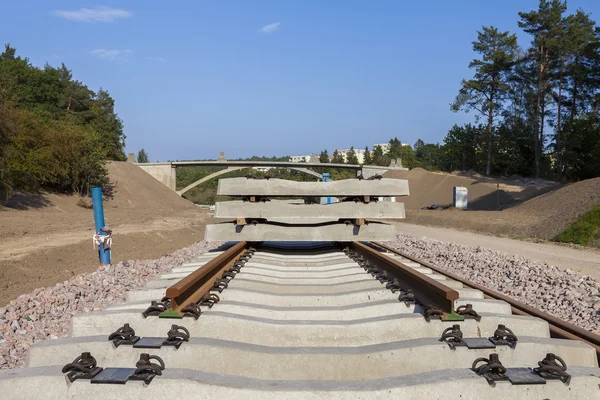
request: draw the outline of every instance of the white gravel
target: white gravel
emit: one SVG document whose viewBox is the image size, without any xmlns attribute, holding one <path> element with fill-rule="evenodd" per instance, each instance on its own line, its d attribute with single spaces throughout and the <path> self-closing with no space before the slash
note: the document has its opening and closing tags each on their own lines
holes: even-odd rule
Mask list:
<svg viewBox="0 0 600 400">
<path fill-rule="evenodd" d="M 399 233 L 396 240 L 390 246 L 422 260 L 427 261 L 441 268 L 445 269 L 470 281 L 507 295 L 517 300 L 600 335 L 600 282 L 591 277 L 569 269 L 559 268 L 545 263 L 484 248 L 468 246 L 449 242 L 445 242 L 412 235 Z"/>
<path fill-rule="evenodd" d="M 124 261 L 112 266 L 107 270 L 102 269 L 95 272 L 76 276 L 55 286 L 35 289 L 32 293 L 22 295 L 12 301 L 5 307 L 0 309 L 0 369 L 14 368 L 24 366 L 28 349 L 31 344 L 43 340 L 68 336 L 71 317 L 79 313 L 103 309 L 106 305 L 124 300 L 126 292 L 144 286 L 145 282 L 163 273 L 169 272 L 172 268 L 197 257 L 201 254 L 222 244 L 218 242 L 207 242 L 201 241 L 155 260 L 146 260 Z"/>
</svg>

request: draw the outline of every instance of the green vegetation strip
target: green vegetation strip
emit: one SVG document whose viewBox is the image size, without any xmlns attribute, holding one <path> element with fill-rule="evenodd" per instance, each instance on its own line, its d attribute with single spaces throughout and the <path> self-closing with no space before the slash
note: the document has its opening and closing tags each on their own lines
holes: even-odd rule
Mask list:
<svg viewBox="0 0 600 400">
<path fill-rule="evenodd" d="M 597 205 L 581 217 L 575 222 L 571 224 L 562 232 L 555 237 L 554 241 L 566 243 L 573 243 L 581 245 L 589 245 L 595 239 L 600 239 L 600 204 Z"/>
</svg>

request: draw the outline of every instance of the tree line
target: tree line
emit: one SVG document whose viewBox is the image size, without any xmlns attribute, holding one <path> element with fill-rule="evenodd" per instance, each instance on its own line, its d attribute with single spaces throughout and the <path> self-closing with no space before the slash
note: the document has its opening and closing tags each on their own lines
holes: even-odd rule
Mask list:
<svg viewBox="0 0 600 400">
<path fill-rule="evenodd" d="M 600 176 L 600 29 L 590 15 L 580 9 L 572 14 L 567 14 L 566 0 L 540 0 L 538 9 L 519 13 L 518 26 L 530 36 L 529 46 L 524 48 L 519 45 L 515 34 L 490 26 L 483 26 L 472 45 L 478 56 L 468 64 L 474 76 L 462 80 L 457 96 L 450 106 L 453 111 L 475 112 L 475 122 L 451 127 L 441 143 L 426 143 L 419 138 L 412 148 L 400 145 L 398 139 L 391 139 L 388 154 L 378 146 L 370 150 L 365 148 L 364 164 L 389 165 L 390 160 L 401 157 L 404 167 L 447 171 L 462 170 L 473 170 L 486 175 L 510 176 L 515 175 L 541 177 L 565 181 L 573 181 Z M 358 163 L 353 147 L 345 156 L 335 151 L 331 163 Z M 321 162 L 330 162 L 327 152 L 323 151 L 320 156 Z"/>
<path fill-rule="evenodd" d="M 363 152 L 363 160 L 359 160 L 356 150 L 353 146 L 345 154 L 335 149 L 330 158 L 327 150 L 320 151 L 319 160 L 321 163 L 344 164 L 359 164 L 370 165 L 389 166 L 393 160 L 400 159 L 404 167 L 413 168 L 421 166 L 421 164 L 417 157 L 415 152 L 411 146 L 403 144 L 397 137 L 389 140 L 386 150 L 380 145 L 375 145 L 371 151 L 367 145 Z"/>
<path fill-rule="evenodd" d="M 474 76 L 461 82 L 460 89 L 450 108 L 455 111 L 475 112 L 476 123 L 453 127 L 446 136 L 442 145 L 419 142 L 414 146 L 417 155 L 424 163 L 444 169 L 473 169 L 485 174 L 519 175 L 552 178 L 560 180 L 578 180 L 600 176 L 600 29 L 590 15 L 580 9 L 573 14 L 567 14 L 566 0 L 540 0 L 538 9 L 519 13 L 518 26 L 531 37 L 527 48 L 520 47 L 515 34 L 489 26 L 477 31 L 477 40 L 473 42 L 473 50 L 479 55 L 468 64 Z"/>
<path fill-rule="evenodd" d="M 7 198 L 14 189 L 32 190 L 45 189 L 56 191 L 84 193 L 91 187 L 108 183 L 105 160 L 125 160 L 124 147 L 125 138 L 122 122 L 114 110 L 114 100 L 106 90 L 100 89 L 94 92 L 81 82 L 73 79 L 72 72 L 63 63 L 58 69 L 47 64 L 42 68 L 34 67 L 28 59 L 17 56 L 16 49 L 7 44 L 0 56 L 0 196 Z"/>
</svg>

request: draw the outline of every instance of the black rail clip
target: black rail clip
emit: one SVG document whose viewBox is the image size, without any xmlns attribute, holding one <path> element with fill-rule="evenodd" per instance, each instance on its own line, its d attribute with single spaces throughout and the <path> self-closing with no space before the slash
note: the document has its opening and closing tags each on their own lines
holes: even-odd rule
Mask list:
<svg viewBox="0 0 600 400">
<path fill-rule="evenodd" d="M 460 328 L 460 325 L 456 324 L 451 327 L 447 328 L 443 331 L 440 339 L 438 340 L 445 342 L 451 348 L 449 349 L 455 350 L 457 346 L 466 346 L 466 344 L 463 340 L 463 333 Z"/>
<path fill-rule="evenodd" d="M 423 315 L 426 321 L 429 322 L 433 319 L 441 319 L 443 315 L 443 311 L 440 309 L 432 305 L 427 305 L 423 311 Z"/>
<path fill-rule="evenodd" d="M 135 335 L 135 330 L 128 325 L 130 324 L 124 324 L 124 326 L 120 328 L 109 336 L 108 340 L 113 342 L 113 345 L 117 348 L 122 345 L 129 345 L 135 348 L 154 349 L 158 349 L 164 346 L 172 346 L 177 349 L 185 342 L 189 341 L 190 335 L 189 331 L 184 326 L 172 325 L 170 330 L 167 333 L 167 337 L 140 337 Z"/>
<path fill-rule="evenodd" d="M 202 313 L 200 306 L 197 303 L 193 302 L 189 302 L 185 307 L 181 309 L 181 313 L 182 313 L 184 317 L 192 317 L 197 320 L 200 316 Z"/>
<path fill-rule="evenodd" d="M 66 364 L 62 369 L 62 373 L 66 373 L 68 378 L 70 382 L 80 379 L 91 379 L 99 374 L 102 370 L 102 368 L 97 366 L 97 362 L 95 358 L 88 352 L 84 352 L 78 357 L 70 363 Z"/>
<path fill-rule="evenodd" d="M 496 345 L 507 345 L 513 349 L 517 346 L 518 339 L 512 331 L 512 330 L 508 328 L 503 324 L 499 324 L 493 336 L 489 340 Z"/>
<path fill-rule="evenodd" d="M 407 307 L 411 305 L 412 304 L 416 304 L 417 302 L 416 298 L 412 290 L 413 289 L 400 289 L 400 293 L 398 299 L 400 302 L 404 302 Z"/>
<path fill-rule="evenodd" d="M 475 319 L 478 323 L 481 319 L 481 316 L 474 310 L 472 304 L 467 304 L 465 305 L 459 306 L 459 307 L 455 309 L 457 314 L 464 317 L 468 319 Z"/>
<path fill-rule="evenodd" d="M 218 295 L 214 293 L 208 293 L 201 298 L 199 303 L 197 303 L 201 306 L 208 306 L 208 308 L 212 308 L 214 304 L 219 303 L 220 299 Z"/>
<path fill-rule="evenodd" d="M 159 316 L 163 312 L 167 310 L 170 306 L 170 300 L 168 297 L 164 297 L 159 301 L 151 301 L 151 305 L 141 314 L 145 319 L 149 316 Z"/>
<path fill-rule="evenodd" d="M 227 279 L 216 279 L 211 290 L 215 290 L 219 292 L 220 293 L 225 289 L 228 287 L 229 280 Z"/>
<path fill-rule="evenodd" d="M 149 385 L 156 375 L 161 375 L 166 366 L 159 356 L 142 353 L 139 360 L 136 364 L 136 368 L 106 368 L 98 367 L 95 358 L 88 352 L 84 352 L 72 362 L 63 367 L 62 372 L 67 374 L 68 381 L 73 382 L 77 380 L 89 380 L 94 384 L 124 384 L 130 381 L 140 380 Z M 155 360 L 159 363 L 154 363 L 150 360 Z"/>
<path fill-rule="evenodd" d="M 515 348 L 518 338 L 513 334 L 511 330 L 502 325 L 498 325 L 493 337 L 487 338 L 473 337 L 475 338 L 464 338 L 459 324 L 456 324 L 451 327 L 445 329 L 442 334 L 439 340 L 447 343 L 450 348 L 454 350 L 459 346 L 463 346 L 469 349 L 493 349 L 498 346 L 505 345 L 513 349 Z"/>
<path fill-rule="evenodd" d="M 567 369 L 567 366 L 563 359 L 556 355 L 552 353 L 547 353 L 546 357 L 541 361 L 537 362 L 539 367 L 533 370 L 546 380 L 560 380 L 564 383 L 568 385 L 570 382 L 571 376 L 566 373 Z"/>
<path fill-rule="evenodd" d="M 140 337 L 135 335 L 135 331 L 127 322 L 122 327 L 118 329 L 109 336 L 108 340 L 113 342 L 114 346 L 118 347 L 121 345 L 134 345 L 138 340 L 139 342 Z"/>
<path fill-rule="evenodd" d="M 401 291 L 402 290 L 400 281 L 396 278 L 394 278 L 386 284 L 386 289 L 390 290 L 392 293 L 396 293 Z"/>
<path fill-rule="evenodd" d="M 568 385 L 570 381 L 571 376 L 566 373 L 567 367 L 566 363 L 559 357 L 549 352 L 546 357 L 542 361 L 538 362 L 539 368 L 507 368 L 503 366 L 499 359 L 498 354 L 490 354 L 489 359 L 483 358 L 479 358 L 474 361 L 471 369 L 480 376 L 484 377 L 491 386 L 495 386 L 496 382 L 507 381 L 514 385 L 522 385 L 545 384 L 547 380 L 559 380 Z"/>
</svg>

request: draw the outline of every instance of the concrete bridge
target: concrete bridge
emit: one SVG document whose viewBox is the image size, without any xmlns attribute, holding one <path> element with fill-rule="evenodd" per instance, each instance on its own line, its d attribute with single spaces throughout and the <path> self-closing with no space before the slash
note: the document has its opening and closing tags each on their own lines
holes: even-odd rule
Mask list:
<svg viewBox="0 0 600 400">
<path fill-rule="evenodd" d="M 263 167 L 286 168 L 309 174 L 321 179 L 322 174 L 307 168 L 325 168 L 348 169 L 355 170 L 358 177 L 361 175 L 365 178 L 378 174 L 382 174 L 389 170 L 408 170 L 403 168 L 399 160 L 394 160 L 389 167 L 366 165 L 318 163 L 302 163 L 270 161 L 229 161 L 225 159 L 222 152 L 218 161 L 184 161 L 168 162 L 146 163 L 133 163 L 141 168 L 156 179 L 180 195 L 182 195 L 191 189 L 207 181 L 230 172 L 246 168 Z M 181 190 L 176 190 L 176 168 L 189 167 L 191 166 L 225 167 L 226 168 L 215 172 L 194 182 Z M 136 157 L 130 153 L 129 162 L 133 161 Z"/>
</svg>

